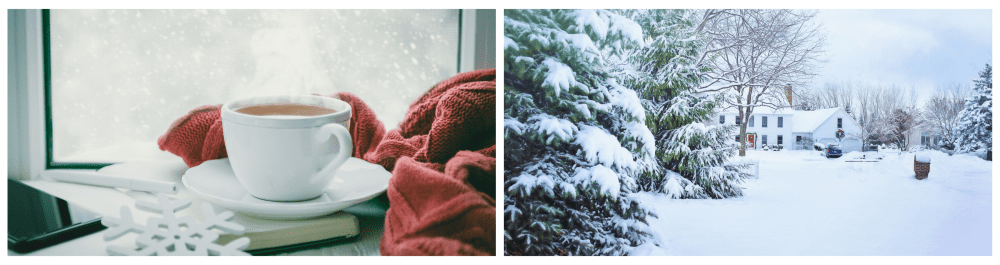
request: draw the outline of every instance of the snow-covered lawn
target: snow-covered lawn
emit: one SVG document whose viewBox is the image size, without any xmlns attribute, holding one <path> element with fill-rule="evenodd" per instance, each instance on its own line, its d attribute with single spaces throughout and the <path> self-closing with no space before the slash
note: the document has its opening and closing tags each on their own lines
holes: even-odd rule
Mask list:
<svg viewBox="0 0 1000 265">
<path fill-rule="evenodd" d="M 744 197 L 719 200 L 689 200 L 671 199 L 658 194 L 646 193 L 636 194 L 660 217 L 648 219 L 662 245 L 645 244 L 634 250 L 635 255 L 891 255 L 991 255 L 992 227 L 991 165 L 989 161 L 965 155 L 950 156 L 936 151 L 920 152 L 932 158 L 929 178 L 916 181 L 913 169 L 914 154 L 889 154 L 880 162 L 847 162 L 855 152 L 836 159 L 825 159 L 816 151 L 784 151 L 776 152 L 748 151 L 747 158 L 761 160 L 760 178 L 745 182 Z"/>
</svg>

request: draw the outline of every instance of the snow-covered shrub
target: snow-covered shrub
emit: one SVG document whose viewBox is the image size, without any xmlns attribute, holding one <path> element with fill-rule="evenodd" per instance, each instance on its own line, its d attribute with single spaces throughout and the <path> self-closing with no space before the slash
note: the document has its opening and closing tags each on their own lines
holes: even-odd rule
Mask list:
<svg viewBox="0 0 1000 265">
<path fill-rule="evenodd" d="M 968 153 L 982 150 L 991 153 L 992 149 L 992 77 L 992 67 L 989 63 L 980 74 L 980 79 L 974 81 L 975 83 L 974 89 L 975 95 L 965 100 L 965 107 L 958 115 L 959 118 L 957 147 L 958 153 Z"/>
<path fill-rule="evenodd" d="M 603 55 L 619 54 L 623 49 L 645 45 L 639 25 L 627 18 L 605 10 L 506 10 L 504 17 L 504 64 L 505 78 L 504 101 L 504 189 L 504 255 L 626 255 L 631 248 L 652 240 L 646 217 L 652 213 L 631 195 L 636 189 L 640 173 L 654 170 L 654 139 L 646 125 L 646 112 L 635 92 L 619 84 L 616 74 L 607 70 L 609 66 Z"/>
<path fill-rule="evenodd" d="M 660 191 L 677 198 L 724 198 L 742 195 L 741 182 L 751 175 L 742 170 L 746 165 L 726 165 L 726 161 L 735 156 L 736 144 L 732 137 L 736 135 L 736 125 L 713 125 L 709 120 L 720 100 L 717 94 L 695 91 L 705 79 L 706 67 L 700 63 L 705 51 L 705 42 L 696 32 L 696 12 L 689 10 L 628 10 L 620 13 L 637 21 L 646 37 L 647 46 L 634 48 L 609 59 L 616 62 L 624 84 L 638 92 L 646 109 L 646 123 L 656 141 L 657 170 L 644 173 L 648 177 L 638 179 L 641 190 Z"/>
</svg>

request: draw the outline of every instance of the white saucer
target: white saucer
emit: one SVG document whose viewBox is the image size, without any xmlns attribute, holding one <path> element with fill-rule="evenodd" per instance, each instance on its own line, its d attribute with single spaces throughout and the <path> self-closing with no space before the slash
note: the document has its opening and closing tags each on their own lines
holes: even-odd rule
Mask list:
<svg viewBox="0 0 1000 265">
<path fill-rule="evenodd" d="M 211 203 L 230 210 L 261 218 L 286 220 L 293 219 L 302 219 L 329 214 L 368 200 L 386 191 L 391 174 L 380 166 L 352 157 L 340 167 L 330 185 L 325 190 L 325 194 L 312 200 L 296 202 L 277 202 L 262 200 L 250 195 L 238 181 L 230 165 L 228 158 L 207 161 L 198 166 L 188 169 L 182 178 L 182 182 L 190 192 Z"/>
</svg>

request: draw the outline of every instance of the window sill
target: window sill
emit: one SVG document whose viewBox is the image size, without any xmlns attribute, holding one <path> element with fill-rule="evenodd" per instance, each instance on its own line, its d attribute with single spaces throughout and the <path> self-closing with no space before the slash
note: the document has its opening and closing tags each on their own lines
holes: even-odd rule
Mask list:
<svg viewBox="0 0 1000 265">
<path fill-rule="evenodd" d="M 155 201 L 156 197 L 152 193 L 105 187 L 60 182 L 43 177 L 23 182 L 28 185 L 82 206 L 105 216 L 120 216 L 121 207 L 126 206 L 132 209 L 134 220 L 139 223 L 145 223 L 149 217 L 160 217 L 160 215 L 134 209 L 136 200 Z M 180 158 L 172 156 L 167 159 L 147 159 L 116 164 L 96 171 L 100 173 L 114 176 L 138 178 L 179 183 L 179 193 L 170 196 L 174 198 L 189 198 L 193 201 L 191 207 L 176 212 L 180 216 L 191 216 L 199 220 L 205 220 L 200 211 L 200 205 L 207 202 L 188 192 L 181 182 L 181 178 L 188 168 Z M 282 254 L 283 255 L 379 255 L 378 247 L 383 231 L 385 212 L 369 201 L 344 210 L 357 216 L 361 224 L 361 233 L 357 240 L 346 243 Z M 106 247 L 110 245 L 133 246 L 136 235 L 127 235 L 112 241 L 104 242 L 101 231 L 72 240 L 25 254 L 8 251 L 8 255 L 55 256 L 98 256 L 107 255 Z M 227 210 L 213 205 L 215 212 L 221 212 Z"/>
<path fill-rule="evenodd" d="M 180 158 L 166 151 L 160 150 L 156 142 L 138 142 L 134 143 L 119 144 L 95 150 L 75 154 L 62 157 L 54 158 L 55 162 L 60 163 L 117 163 L 135 161 L 164 161 L 171 160 L 182 161 Z"/>
</svg>

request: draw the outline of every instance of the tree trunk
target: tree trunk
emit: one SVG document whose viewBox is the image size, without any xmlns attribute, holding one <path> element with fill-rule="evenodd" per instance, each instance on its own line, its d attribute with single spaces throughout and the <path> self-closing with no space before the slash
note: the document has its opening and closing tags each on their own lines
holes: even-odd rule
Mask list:
<svg viewBox="0 0 1000 265">
<path fill-rule="evenodd" d="M 739 117 L 738 118 L 740 121 L 740 132 L 739 134 L 740 138 L 739 143 L 740 141 L 739 156 L 744 158 L 746 154 L 746 131 L 748 119 L 749 115 L 745 115 L 743 108 L 738 108 Z"/>
<path fill-rule="evenodd" d="M 743 158 L 746 154 L 746 129 L 745 125 L 741 125 L 740 134 L 739 133 L 740 139 L 740 143 L 739 156 Z"/>
</svg>

